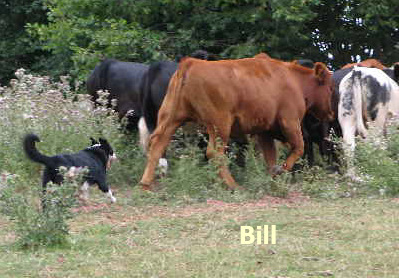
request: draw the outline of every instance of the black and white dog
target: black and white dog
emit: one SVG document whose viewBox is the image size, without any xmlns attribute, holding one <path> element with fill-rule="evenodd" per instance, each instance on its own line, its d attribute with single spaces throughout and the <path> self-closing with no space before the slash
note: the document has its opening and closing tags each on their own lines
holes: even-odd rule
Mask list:
<svg viewBox="0 0 399 278">
<path fill-rule="evenodd" d="M 57 184 L 61 184 L 63 180 L 63 176 L 59 173 L 59 168 L 63 166 L 72 171 L 79 167 L 88 167 L 88 172 L 84 177 L 85 182 L 82 187 L 82 191 L 86 193 L 85 196 L 87 197 L 89 185 L 97 184 L 100 190 L 107 194 L 113 204 L 117 199 L 113 196 L 111 189 L 108 186 L 106 180 L 106 170 L 110 168 L 112 162 L 116 159 L 116 155 L 107 140 L 100 138 L 98 142 L 91 137 L 92 145 L 76 153 L 70 154 L 61 154 L 53 156 L 47 156 L 40 153 L 36 148 L 35 142 L 41 142 L 37 135 L 33 134 L 27 134 L 24 138 L 23 144 L 26 155 L 32 160 L 45 165 L 46 167 L 43 172 L 42 182 L 43 190 L 45 193 L 47 183 L 50 181 Z"/>
</svg>

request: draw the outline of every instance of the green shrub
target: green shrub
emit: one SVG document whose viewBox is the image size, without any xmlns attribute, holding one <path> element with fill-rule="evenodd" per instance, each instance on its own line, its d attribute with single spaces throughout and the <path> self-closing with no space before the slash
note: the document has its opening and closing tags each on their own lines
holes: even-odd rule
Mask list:
<svg viewBox="0 0 399 278">
<path fill-rule="evenodd" d="M 61 245 L 68 242 L 69 231 L 67 221 L 73 217 L 71 209 L 76 203 L 76 195 L 78 186 L 81 184 L 83 175 L 88 171 L 81 171 L 77 173 L 71 173 L 65 169 L 60 169 L 65 177 L 63 187 L 49 183 L 45 194 L 43 195 L 39 186 L 30 191 L 22 191 L 18 189 L 20 181 L 19 176 L 3 173 L 0 182 L 0 212 L 8 217 L 14 225 L 16 235 L 18 239 L 17 243 L 22 247 L 27 248 L 33 247 Z"/>
<path fill-rule="evenodd" d="M 343 164 L 341 168 L 343 175 L 328 172 L 323 167 L 304 168 L 301 174 L 303 180 L 302 187 L 305 192 L 316 196 L 329 198 L 346 197 L 352 197 L 361 195 L 372 196 L 398 196 L 399 192 L 399 131 L 396 124 L 392 123 L 388 126 L 387 133 L 385 137 L 379 129 L 372 127 L 368 130 L 368 135 L 366 139 L 356 138 L 356 147 L 352 161 L 344 155 L 342 158 Z"/>
</svg>

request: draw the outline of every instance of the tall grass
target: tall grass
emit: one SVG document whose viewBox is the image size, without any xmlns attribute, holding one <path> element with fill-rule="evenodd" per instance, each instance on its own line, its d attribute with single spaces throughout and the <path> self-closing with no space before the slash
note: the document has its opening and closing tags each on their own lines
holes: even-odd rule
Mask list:
<svg viewBox="0 0 399 278">
<path fill-rule="evenodd" d="M 19 176 L 13 175 L 9 175 L 3 174 L 0 180 L 0 212 L 13 221 L 15 233 L 17 237 L 17 243 L 20 247 L 27 248 L 46 246 L 63 245 L 68 243 L 69 229 L 67 221 L 73 217 L 71 209 L 76 203 L 76 197 L 77 189 L 81 183 L 84 172 L 72 175 L 68 173 L 66 169 L 61 169 L 61 173 L 65 174 L 64 186 L 60 186 L 48 183 L 46 195 L 43 197 L 36 186 L 30 190 L 18 191 Z M 41 206 L 45 204 L 45 208 Z"/>
</svg>

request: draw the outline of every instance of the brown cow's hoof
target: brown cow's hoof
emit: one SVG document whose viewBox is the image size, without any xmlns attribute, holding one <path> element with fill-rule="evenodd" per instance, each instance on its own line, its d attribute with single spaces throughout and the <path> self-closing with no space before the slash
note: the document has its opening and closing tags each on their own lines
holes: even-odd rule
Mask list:
<svg viewBox="0 0 399 278">
<path fill-rule="evenodd" d="M 145 191 L 153 191 L 153 189 L 151 185 L 145 184 L 141 184 L 142 190 Z"/>
<path fill-rule="evenodd" d="M 243 187 L 238 185 L 234 186 L 228 186 L 228 188 L 226 188 L 232 192 L 230 193 L 234 193 L 236 191 L 242 191 L 247 190 Z"/>
<path fill-rule="evenodd" d="M 157 182 L 151 182 L 153 183 L 149 184 L 140 183 L 141 186 L 143 191 L 150 192 L 155 192 L 160 190 L 161 189 L 161 185 Z"/>
<path fill-rule="evenodd" d="M 145 191 L 151 191 L 151 187 L 147 185 L 142 185 L 142 190 Z"/>
</svg>

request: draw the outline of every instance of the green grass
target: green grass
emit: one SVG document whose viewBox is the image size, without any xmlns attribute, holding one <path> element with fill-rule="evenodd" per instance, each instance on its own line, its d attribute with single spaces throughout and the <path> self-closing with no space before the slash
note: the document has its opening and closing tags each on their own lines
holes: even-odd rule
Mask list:
<svg viewBox="0 0 399 278">
<path fill-rule="evenodd" d="M 10 223 L 1 217 L 0 244 L 0 277 L 222 277 L 321 277 L 330 273 L 335 277 L 398 277 L 399 269 L 398 221 L 399 217 L 399 203 L 388 199 L 340 199 L 333 201 L 311 200 L 292 203 L 284 200 L 281 205 L 256 206 L 246 202 L 220 206 L 203 204 L 184 206 L 133 206 L 129 204 L 129 197 L 121 198 L 119 205 L 106 206 L 88 212 L 80 211 L 70 223 L 71 229 L 70 244 L 61 247 L 21 250 L 14 244 L 13 231 Z M 240 245 L 240 225 L 256 226 L 277 224 L 277 245 Z M 95 200 L 100 202 L 103 196 L 93 191 Z M 123 192 L 127 197 L 129 192 Z"/>
</svg>

